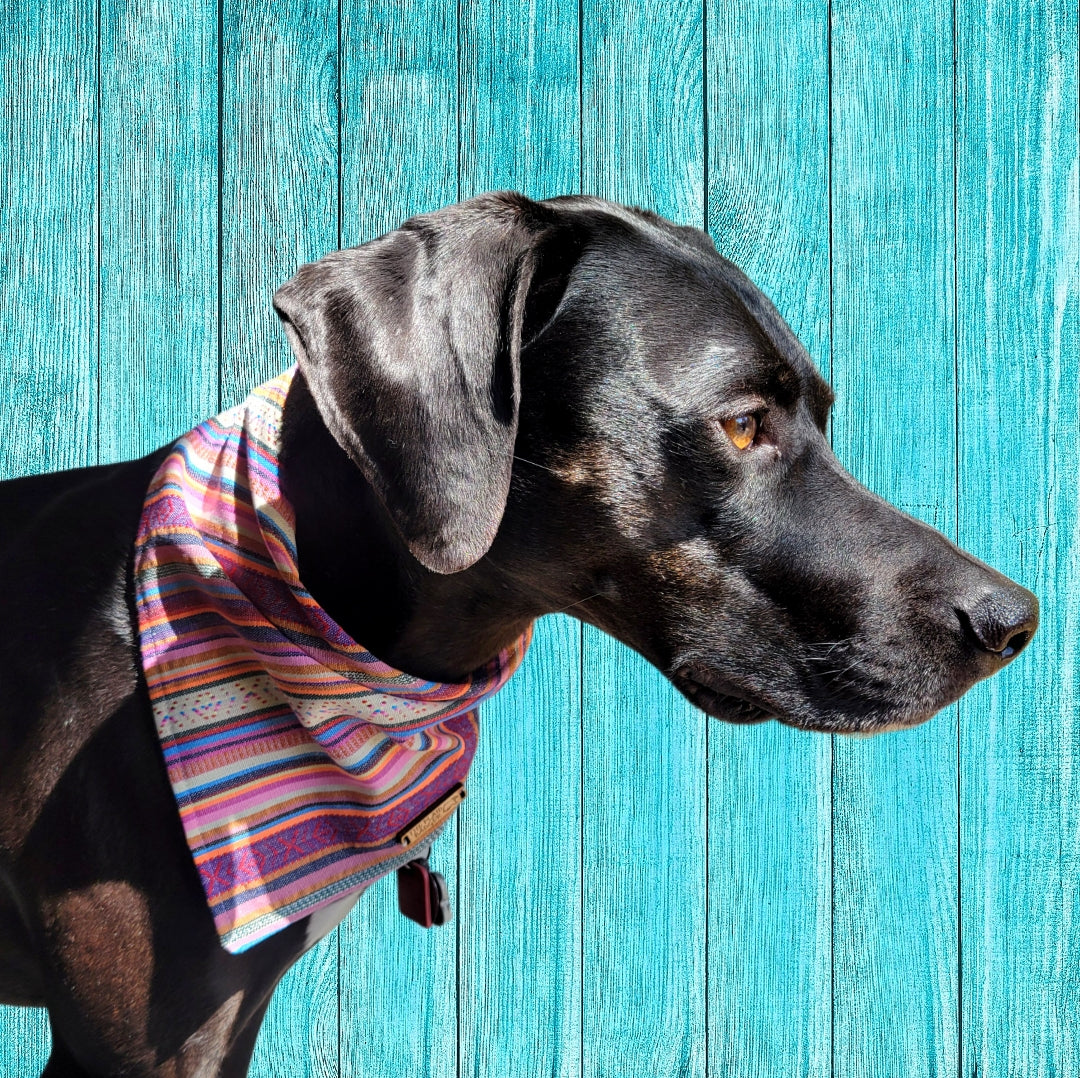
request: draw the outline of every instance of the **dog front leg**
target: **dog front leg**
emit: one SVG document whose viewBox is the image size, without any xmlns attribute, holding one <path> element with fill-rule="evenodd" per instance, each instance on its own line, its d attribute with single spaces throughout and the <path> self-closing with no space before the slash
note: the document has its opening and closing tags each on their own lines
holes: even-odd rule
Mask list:
<svg viewBox="0 0 1080 1078">
<path fill-rule="evenodd" d="M 44 904 L 43 933 L 51 956 L 47 994 L 55 1048 L 44 1074 L 145 1076 L 151 1078 L 239 1078 L 246 1073 L 262 1019 L 277 982 L 305 947 L 305 924 L 293 925 L 241 955 L 230 954 L 220 947 L 207 910 L 190 904 L 170 908 L 168 898 L 159 899 L 155 911 L 147 894 L 125 881 L 100 881 L 57 896 Z"/>
<path fill-rule="evenodd" d="M 229 1020 L 233 1008 L 229 1002 L 182 1049 L 180 1055 L 157 1064 L 147 1063 L 145 1069 L 129 1062 L 118 1061 L 106 1069 L 88 1069 L 79 1060 L 54 1026 L 52 1030 L 52 1051 L 40 1078 L 100 1078 L 111 1074 L 124 1075 L 143 1074 L 173 1078 L 190 1075 L 194 1078 L 243 1078 L 247 1075 L 260 1028 L 269 1003 L 268 997 L 240 1030 L 232 1029 Z"/>
</svg>

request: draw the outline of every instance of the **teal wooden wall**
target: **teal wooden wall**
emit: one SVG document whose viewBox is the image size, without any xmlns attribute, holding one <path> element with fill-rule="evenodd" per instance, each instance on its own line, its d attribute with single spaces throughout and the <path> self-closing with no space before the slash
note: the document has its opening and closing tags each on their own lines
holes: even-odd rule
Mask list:
<svg viewBox="0 0 1080 1078">
<path fill-rule="evenodd" d="M 920 729 L 861 741 L 707 722 L 627 649 L 563 617 L 545 620 L 524 670 L 486 713 L 469 802 L 434 855 L 457 894 L 455 927 L 425 934 L 395 914 L 392 882 L 379 883 L 344 925 L 297 965 L 275 997 L 252 1072 L 263 1078 L 681 1075 L 888 1078 L 1080 1075 L 1080 817 L 1078 417 L 1078 7 L 1060 0 L 927 0 L 916 5 L 849 0 L 670 0 L 323 2 L 40 0 L 3 3 L 0 238 L 0 476 L 136 456 L 184 431 L 289 362 L 268 298 L 299 262 L 382 233 L 408 215 L 494 188 L 603 194 L 700 225 L 770 293 L 839 392 L 831 434 L 840 457 L 866 483 L 1032 588 L 1042 600 L 1043 627 L 1023 659 Z M 0 1075 L 34 1075 L 49 1051 L 42 1013 L 0 1009 Z"/>
</svg>

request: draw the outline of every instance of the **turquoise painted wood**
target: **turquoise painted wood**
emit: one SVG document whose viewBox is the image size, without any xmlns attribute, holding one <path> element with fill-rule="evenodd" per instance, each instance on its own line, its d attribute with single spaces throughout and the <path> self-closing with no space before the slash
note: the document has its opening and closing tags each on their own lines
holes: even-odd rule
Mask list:
<svg viewBox="0 0 1080 1078">
<path fill-rule="evenodd" d="M 149 452 L 218 410 L 220 400 L 217 321 L 218 261 L 218 169 L 217 21 L 211 8 L 116 0 L 100 3 L 100 165 L 98 175 L 100 265 L 98 285 L 100 336 L 98 383 L 100 458 L 103 462 L 127 459 Z"/>
<path fill-rule="evenodd" d="M 582 1073 L 588 1077 L 634 1073 L 694 1076 L 705 1074 L 706 836 L 706 720 L 637 656 L 591 627 L 585 628 L 583 663 L 584 899 L 584 1017 L 582 1033 Z M 582 184 L 585 192 L 648 207 L 676 220 L 702 227 L 705 223 L 702 16 L 701 5 L 686 2 L 631 5 L 605 2 L 586 5 L 582 34 Z"/>
<path fill-rule="evenodd" d="M 1080 679 L 1078 675 L 1080 550 L 1077 458 L 1080 379 L 1077 101 L 1077 5 L 1034 0 L 1009 6 L 1008 18 L 996 2 L 974 5 L 958 14 L 957 49 L 970 59 L 957 80 L 957 177 L 960 542 L 1038 592 L 1043 622 L 1025 663 L 982 685 L 961 701 L 961 783 L 962 1073 L 995 1078 L 1011 1074 L 1062 1076 L 1080 1073 L 1080 792 L 1076 763 L 1080 746 Z"/>
<path fill-rule="evenodd" d="M 750 729 L 708 724 L 708 947 L 709 1073 L 800 1076 L 829 1074 L 832 1044 L 831 817 L 832 741 L 772 723 Z M 735 4 L 715 1 L 707 10 L 708 223 L 719 250 L 742 267 L 772 298 L 827 377 L 830 371 L 829 36 L 827 2 L 749 0 Z"/>
<path fill-rule="evenodd" d="M 221 26 L 221 82 L 220 199 L 221 203 L 220 368 L 223 407 L 238 403 L 253 385 L 274 376 L 293 361 L 267 297 L 301 265 L 339 246 L 338 195 L 338 70 L 336 10 L 326 6 L 291 3 L 272 4 L 232 0 L 223 4 Z M 273 1078 L 335 1078 L 339 1073 L 338 935 L 335 931 L 299 961 L 272 1000 L 257 1045 L 251 1072 Z"/>
<path fill-rule="evenodd" d="M 945 1 L 889 10 L 869 3 L 835 0 L 832 6 L 832 86 L 833 382 L 843 406 L 834 413 L 834 448 L 857 477 L 910 513 L 955 537 L 956 503 L 952 50 L 951 5 Z M 837 1078 L 951 1076 L 958 1074 L 957 759 L 956 709 L 948 708 L 929 724 L 867 742 L 837 738 L 834 761 L 833 965 L 834 981 L 833 1073 Z"/>
<path fill-rule="evenodd" d="M 251 1072 L 261 1078 L 546 1075 L 1071 1076 L 1080 1073 L 1080 823 L 1078 426 L 1080 245 L 1077 10 L 1057 0 L 963 0 L 888 7 L 859 0 L 700 0 L 619 6 L 606 0 L 454 0 L 181 3 L 54 0 L 8 8 L 0 25 L 0 156 L 8 182 L 1 208 L 0 477 L 133 456 L 167 440 L 290 362 L 268 299 L 302 260 L 380 234 L 407 216 L 489 188 L 516 187 L 536 197 L 579 189 L 637 203 L 701 226 L 771 294 L 839 392 L 832 427 L 837 454 L 866 483 L 1036 590 L 1044 624 L 1028 655 L 921 729 L 868 741 L 830 740 L 774 726 L 739 730 L 704 721 L 634 654 L 564 615 L 542 621 L 524 671 L 486 712 L 470 798 L 433 855 L 456 895 L 454 928 L 424 933 L 397 916 L 391 881 L 376 884 L 346 922 L 285 977 L 270 1007 Z M 0 1007 L 0 1075 L 36 1075 L 49 1051 L 43 1012 Z"/>
<path fill-rule="evenodd" d="M 483 711 L 483 749 L 470 773 L 470 799 L 461 819 L 462 840 L 459 912 L 461 930 L 458 1058 L 461 1076 L 546 1075 L 576 1078 L 582 1073 L 582 819 L 581 626 L 564 615 L 540 619 L 522 671 Z M 538 198 L 580 190 L 580 139 L 577 5 L 557 0 L 524 5 L 515 1 L 462 6 L 459 106 L 460 183 L 462 197 L 508 187 Z"/>
<path fill-rule="evenodd" d="M 460 198 L 458 167 L 459 124 L 458 11 L 456 4 L 418 0 L 394 4 L 342 0 L 340 25 L 341 111 L 342 243 L 355 244 L 379 235 L 414 213 L 435 209 Z M 382 1078 L 401 1074 L 424 1078 L 451 1078 L 458 1073 L 459 992 L 461 920 L 445 931 L 424 931 L 397 914 L 394 879 L 386 878 L 373 887 L 340 931 L 340 1075 Z M 444 830 L 431 862 L 446 878 L 459 913 L 459 817 Z"/>
</svg>

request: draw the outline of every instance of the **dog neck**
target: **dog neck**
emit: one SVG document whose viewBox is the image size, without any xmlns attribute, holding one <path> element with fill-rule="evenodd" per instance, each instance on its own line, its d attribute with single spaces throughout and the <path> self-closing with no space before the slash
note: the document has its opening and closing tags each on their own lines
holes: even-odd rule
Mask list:
<svg viewBox="0 0 1080 1078">
<path fill-rule="evenodd" d="M 444 576 L 425 569 L 409 552 L 375 492 L 323 423 L 303 376 L 297 372 L 284 407 L 279 464 L 281 489 L 294 510 L 300 579 L 317 602 L 353 639 L 394 668 L 430 680 L 457 681 L 478 669 L 515 640 L 542 610 L 532 608 L 486 559 L 459 573 Z"/>
</svg>

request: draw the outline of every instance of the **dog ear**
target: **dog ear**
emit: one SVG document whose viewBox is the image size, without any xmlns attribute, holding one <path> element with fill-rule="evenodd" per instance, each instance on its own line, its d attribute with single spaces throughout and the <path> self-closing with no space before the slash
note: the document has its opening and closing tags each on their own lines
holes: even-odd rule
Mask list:
<svg viewBox="0 0 1080 1078">
<path fill-rule="evenodd" d="M 519 408 L 521 334 L 531 290 L 537 301 L 529 305 L 553 311 L 566 280 L 565 251 L 552 258 L 544 255 L 556 242 L 560 211 L 503 191 L 409 219 L 397 230 L 358 247 L 334 252 L 302 269 L 275 293 L 273 302 L 325 424 L 378 494 L 413 555 L 428 569 L 447 574 L 467 568 L 488 551 L 503 515 L 509 487 Z M 540 282 L 537 270 L 542 264 L 559 266 L 564 281 L 553 288 L 550 273 Z M 536 309 L 528 311 L 529 330 L 543 322 Z"/>
</svg>

